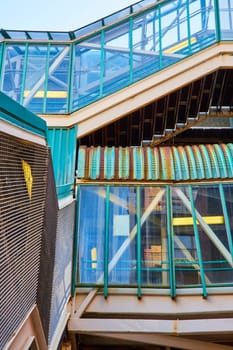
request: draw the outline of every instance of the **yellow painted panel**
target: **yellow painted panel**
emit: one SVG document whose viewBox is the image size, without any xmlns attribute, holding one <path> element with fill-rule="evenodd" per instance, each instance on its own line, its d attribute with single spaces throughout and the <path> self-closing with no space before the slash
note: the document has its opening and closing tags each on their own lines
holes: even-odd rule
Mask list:
<svg viewBox="0 0 233 350">
<path fill-rule="evenodd" d="M 47 91 L 47 93 L 45 94 L 45 91 L 41 90 L 40 90 L 36 92 L 36 94 L 32 97 L 35 98 L 44 98 L 45 96 L 46 95 L 47 98 L 66 98 L 67 96 L 67 91 Z M 27 97 L 30 93 L 32 91 L 28 90 L 25 90 L 24 93 L 24 97 Z"/>
<path fill-rule="evenodd" d="M 97 262 L 96 264 L 97 258 L 97 250 L 95 247 L 91 249 L 91 257 L 92 261 L 96 261 L 94 262 L 92 262 L 92 268 L 97 268 Z"/>
<path fill-rule="evenodd" d="M 32 176 L 31 167 L 26 161 L 22 160 L 22 166 L 24 174 L 24 177 L 28 193 L 29 199 L 31 200 L 32 195 L 32 191 L 33 177 Z"/>
<path fill-rule="evenodd" d="M 188 46 L 189 42 L 188 40 L 185 40 L 180 43 L 173 46 L 166 50 L 165 49 L 165 53 L 174 53 Z M 190 41 L 191 44 L 195 43 L 198 40 L 194 37 L 192 37 Z"/>
<path fill-rule="evenodd" d="M 184 226 L 193 225 L 193 218 L 191 217 L 176 217 L 178 218 L 173 218 L 173 225 L 176 226 Z M 224 224 L 224 217 L 222 216 L 202 216 L 203 220 L 208 224 Z M 199 224 L 198 220 L 197 223 L 198 224 Z"/>
</svg>

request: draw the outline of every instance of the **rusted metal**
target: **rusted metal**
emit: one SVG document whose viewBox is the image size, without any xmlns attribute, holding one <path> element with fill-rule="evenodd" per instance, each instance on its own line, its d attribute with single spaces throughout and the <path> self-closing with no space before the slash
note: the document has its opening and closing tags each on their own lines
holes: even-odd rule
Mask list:
<svg viewBox="0 0 233 350">
<path fill-rule="evenodd" d="M 185 181 L 225 179 L 229 179 L 233 177 L 233 144 L 206 144 L 208 145 L 170 146 L 160 146 L 153 148 L 136 146 L 138 147 L 90 147 L 80 146 L 79 150 L 78 165 L 78 178 L 89 180 L 106 180 L 145 181 Z"/>
</svg>

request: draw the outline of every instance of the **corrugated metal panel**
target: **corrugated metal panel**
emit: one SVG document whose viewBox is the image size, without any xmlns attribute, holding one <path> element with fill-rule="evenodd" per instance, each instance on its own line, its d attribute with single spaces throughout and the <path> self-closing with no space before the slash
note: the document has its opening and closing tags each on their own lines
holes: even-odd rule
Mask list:
<svg viewBox="0 0 233 350">
<path fill-rule="evenodd" d="M 91 180 L 124 180 L 167 181 L 180 181 L 228 178 L 233 178 L 233 144 L 208 144 L 206 145 L 170 146 L 162 146 L 154 148 L 136 147 L 117 148 L 113 147 L 98 148 L 92 147 L 88 148 L 84 146 L 79 147 L 78 168 L 78 178 L 83 178 Z"/>
<path fill-rule="evenodd" d="M 49 146 L 51 147 L 51 151 L 56 184 L 57 188 L 57 192 L 59 197 L 67 195 L 72 189 L 74 181 L 75 171 L 76 148 L 77 132 L 77 126 L 70 128 L 52 128 L 48 129 L 48 135 L 47 137 Z"/>
</svg>

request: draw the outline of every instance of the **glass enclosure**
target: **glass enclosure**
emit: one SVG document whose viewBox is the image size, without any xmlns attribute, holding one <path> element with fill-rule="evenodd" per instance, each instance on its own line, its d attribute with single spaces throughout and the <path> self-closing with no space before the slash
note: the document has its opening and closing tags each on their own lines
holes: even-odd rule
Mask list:
<svg viewBox="0 0 233 350">
<path fill-rule="evenodd" d="M 176 288 L 187 287 L 201 287 L 205 295 L 207 287 L 233 284 L 233 202 L 233 184 L 201 184 L 176 186 L 136 185 L 79 185 L 78 198 L 79 205 L 77 230 L 78 238 L 77 285 L 96 285 L 129 287 L 166 288 L 171 290 L 171 295 L 175 296 Z"/>
<path fill-rule="evenodd" d="M 233 8 L 232 0 L 176 0 L 159 2 L 144 0 L 132 6 L 76 31 L 67 33 L 57 32 L 9 31 L 0 30 L 1 34 L 0 52 L 1 56 L 0 82 L 2 91 L 34 112 L 39 113 L 61 114 L 70 113 L 123 88 L 187 57 L 221 40 L 233 40 L 232 12 Z"/>
</svg>

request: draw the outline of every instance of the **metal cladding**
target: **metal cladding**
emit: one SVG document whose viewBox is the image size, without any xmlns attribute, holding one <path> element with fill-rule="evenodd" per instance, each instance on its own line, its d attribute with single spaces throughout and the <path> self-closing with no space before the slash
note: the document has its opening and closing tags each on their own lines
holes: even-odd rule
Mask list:
<svg viewBox="0 0 233 350">
<path fill-rule="evenodd" d="M 20 139 L 4 133 L 0 131 L 0 249 L 0 300 L 0 349 L 3 349 L 7 343 L 12 337 L 25 319 L 36 303 L 37 294 L 38 290 L 41 249 L 41 242 L 44 231 L 44 215 L 46 198 L 48 159 L 48 147 Z"/>
<path fill-rule="evenodd" d="M 100 147 L 92 147 L 80 146 L 78 157 L 78 172 L 77 176 L 79 179 L 94 180 L 105 180 L 154 181 L 189 181 L 233 178 L 233 144 L 205 144 L 200 145 L 172 146 L 161 146 L 153 148 L 147 147 Z"/>
</svg>

